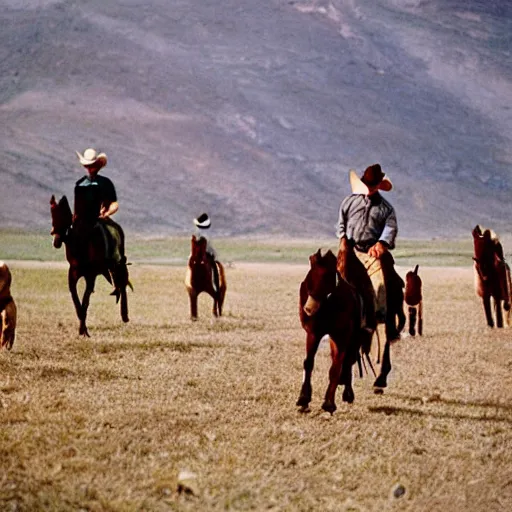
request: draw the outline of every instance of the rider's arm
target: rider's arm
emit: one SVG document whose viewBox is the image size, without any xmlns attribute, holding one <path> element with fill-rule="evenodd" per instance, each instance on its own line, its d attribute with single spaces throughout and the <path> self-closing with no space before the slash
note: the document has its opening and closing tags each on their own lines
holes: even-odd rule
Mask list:
<svg viewBox="0 0 512 512">
<path fill-rule="evenodd" d="M 387 248 L 392 249 L 395 247 L 395 241 L 398 231 L 396 215 L 394 209 L 392 209 L 386 220 L 384 228 L 380 237 L 379 236 L 379 241 L 387 245 Z"/>
<path fill-rule="evenodd" d="M 119 206 L 117 201 L 112 201 L 108 206 L 102 205 L 100 212 L 100 218 L 105 218 L 109 217 L 114 214 L 118 211 Z"/>
<path fill-rule="evenodd" d="M 387 251 L 394 248 L 395 244 L 395 239 L 398 232 L 396 215 L 394 209 L 391 209 L 386 219 L 384 227 L 378 241 L 368 251 L 369 256 L 379 258 Z"/>
</svg>

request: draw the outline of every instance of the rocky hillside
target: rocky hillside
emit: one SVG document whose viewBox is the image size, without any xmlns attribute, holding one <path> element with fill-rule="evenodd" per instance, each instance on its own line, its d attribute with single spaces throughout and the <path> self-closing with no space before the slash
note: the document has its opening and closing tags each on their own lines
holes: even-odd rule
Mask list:
<svg viewBox="0 0 512 512">
<path fill-rule="evenodd" d="M 83 174 L 74 152 L 92 146 L 107 152 L 110 161 L 104 172 L 116 182 L 121 208 L 116 218 L 128 232 L 171 235 L 191 231 L 193 218 L 204 210 L 211 214 L 217 234 L 236 235 L 255 234 L 316 237 L 333 235 L 340 199 L 349 192 L 348 170 L 380 162 L 396 187 L 386 196 L 396 207 L 402 237 L 467 236 L 476 223 L 490 225 L 500 232 L 511 232 L 512 150 L 512 3 L 495 0 L 141 0 L 105 2 L 101 0 L 4 0 L 0 14 L 0 189 L 0 228 L 49 229 L 49 199 L 51 194 L 72 196 L 74 182 Z"/>
</svg>

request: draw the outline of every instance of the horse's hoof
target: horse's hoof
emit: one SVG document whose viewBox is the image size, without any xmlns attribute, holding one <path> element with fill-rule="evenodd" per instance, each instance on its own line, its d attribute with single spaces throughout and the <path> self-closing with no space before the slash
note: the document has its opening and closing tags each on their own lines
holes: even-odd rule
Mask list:
<svg viewBox="0 0 512 512">
<path fill-rule="evenodd" d="M 348 390 L 346 388 L 343 392 L 342 396 L 342 400 L 345 402 L 349 403 L 353 403 L 355 398 L 355 397 L 354 393 L 352 389 Z"/>
<path fill-rule="evenodd" d="M 387 386 L 387 384 L 386 379 L 381 376 L 379 376 L 375 381 L 373 386 L 375 387 L 373 388 L 386 388 Z"/>
<path fill-rule="evenodd" d="M 296 406 L 306 408 L 308 407 L 311 400 L 311 398 L 304 395 L 300 395 L 300 396 L 296 403 Z"/>
<path fill-rule="evenodd" d="M 337 408 L 334 402 L 327 401 L 324 401 L 323 405 L 322 403 L 322 409 L 327 412 L 331 414 L 331 415 L 335 412 Z"/>
<path fill-rule="evenodd" d="M 122 320 L 124 323 L 128 323 L 129 322 L 129 318 L 128 316 L 124 316 L 123 315 Z"/>
<path fill-rule="evenodd" d="M 373 386 L 375 387 L 373 388 L 374 394 L 380 395 L 384 394 L 384 388 L 380 387 Z"/>
<path fill-rule="evenodd" d="M 305 414 L 306 413 L 310 413 L 311 411 L 310 407 L 308 406 L 301 406 L 299 409 L 299 413 Z"/>
</svg>

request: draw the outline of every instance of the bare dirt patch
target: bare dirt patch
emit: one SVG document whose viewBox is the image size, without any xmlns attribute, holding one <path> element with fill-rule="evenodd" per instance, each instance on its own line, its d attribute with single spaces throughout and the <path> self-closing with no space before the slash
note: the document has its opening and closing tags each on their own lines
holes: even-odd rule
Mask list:
<svg viewBox="0 0 512 512">
<path fill-rule="evenodd" d="M 320 407 L 327 382 L 329 352 L 326 345 L 320 348 L 313 378 L 312 413 L 299 415 L 295 406 L 301 384 L 305 337 L 298 320 L 298 288 L 307 268 L 301 265 L 237 264 L 227 270 L 228 288 L 224 318 L 212 321 L 210 297 L 201 296 L 198 322 L 190 322 L 183 267 L 133 265 L 130 270 L 135 289 L 129 296 L 131 322 L 124 326 L 107 284 L 100 280 L 91 302 L 89 322 L 91 338 L 82 340 L 67 288 L 65 267 L 12 264 L 13 292 L 19 308 L 19 332 L 12 352 L 0 352 L 0 510 L 376 510 L 443 510 L 489 511 L 508 510 L 512 505 L 512 331 L 486 328 L 481 305 L 474 292 L 471 268 L 419 268 L 424 282 L 424 337 L 404 338 L 392 348 L 393 368 L 385 395 L 377 396 L 372 393 L 373 377 L 355 378 L 356 403 L 348 407 L 338 394 L 338 411 L 331 417 L 321 413 Z M 179 484 L 179 474 L 185 470 L 193 475 L 189 487 Z"/>
</svg>

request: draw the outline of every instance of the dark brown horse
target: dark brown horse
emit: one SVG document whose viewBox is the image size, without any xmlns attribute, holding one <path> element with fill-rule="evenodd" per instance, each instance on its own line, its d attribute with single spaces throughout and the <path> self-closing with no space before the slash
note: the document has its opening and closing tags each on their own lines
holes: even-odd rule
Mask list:
<svg viewBox="0 0 512 512">
<path fill-rule="evenodd" d="M 359 360 L 359 353 L 361 346 L 361 320 L 360 303 L 354 288 L 338 275 L 336 267 L 337 261 L 336 257 L 329 249 L 324 256 L 320 249 L 310 257 L 310 269 L 300 286 L 299 303 L 299 315 L 302 326 L 306 332 L 306 357 L 304 361 L 304 377 L 297 405 L 307 411 L 312 395 L 311 378 L 314 366 L 314 361 L 320 342 L 324 336 L 329 335 L 332 362 L 329 373 L 329 383 L 326 391 L 322 409 L 332 414 L 336 410 L 335 397 L 337 385 L 344 385 L 342 400 L 349 403 L 354 402 L 354 392 L 352 386 L 352 365 Z"/>
<path fill-rule="evenodd" d="M 411 336 L 415 336 L 416 332 L 416 323 L 418 328 L 418 333 L 421 337 L 423 333 L 423 307 L 422 284 L 422 280 L 418 273 L 419 265 L 416 265 L 414 271 L 410 271 L 406 273 L 405 296 L 405 301 L 408 307 L 409 326 L 408 331 Z"/>
<path fill-rule="evenodd" d="M 207 240 L 203 237 L 196 238 L 194 234 L 191 239 L 191 253 L 189 258 L 185 281 L 185 285 L 189 295 L 191 316 L 192 320 L 196 320 L 198 315 L 198 295 L 203 292 L 208 293 L 213 299 L 213 313 L 214 317 L 221 316 L 227 287 L 224 267 L 219 261 L 215 261 L 213 257 L 207 253 Z"/>
<path fill-rule="evenodd" d="M 489 229 L 483 229 L 478 224 L 472 231 L 474 246 L 475 287 L 477 295 L 482 298 L 485 315 L 488 326 L 495 327 L 491 307 L 491 298 L 493 299 L 497 328 L 503 328 L 503 309 L 506 313 L 506 323 L 509 324 L 509 320 L 511 305 L 511 278 L 509 265 L 505 261 L 502 246 L 496 234 Z"/>
<path fill-rule="evenodd" d="M 0 261 L 0 344 L 1 348 L 5 347 L 7 350 L 11 350 L 15 339 L 15 335 L 17 318 L 17 310 L 15 302 L 11 294 L 10 285 L 11 287 L 12 278 L 11 273 L 8 267 L 4 262 Z"/>
<path fill-rule="evenodd" d="M 124 250 L 124 243 L 120 243 L 121 262 L 116 263 L 107 256 L 106 239 L 99 227 L 87 222 L 81 221 L 81 204 L 75 204 L 75 216 L 73 216 L 67 199 L 64 195 L 58 203 L 52 195 L 50 202 L 51 208 L 53 244 L 55 248 L 60 248 L 64 242 L 66 249 L 66 257 L 69 264 L 68 279 L 68 285 L 80 324 L 79 329 L 79 335 L 89 336 L 86 324 L 86 319 L 91 295 L 94 291 L 96 277 L 101 274 L 115 288 L 112 294 L 116 296 L 116 301 L 120 301 L 121 318 L 125 322 L 129 322 L 126 287 L 131 285 L 129 281 Z M 77 290 L 77 283 L 82 276 L 85 280 L 85 290 L 81 302 Z M 112 223 L 117 231 L 119 240 L 124 241 L 124 235 L 120 226 Z"/>
</svg>

